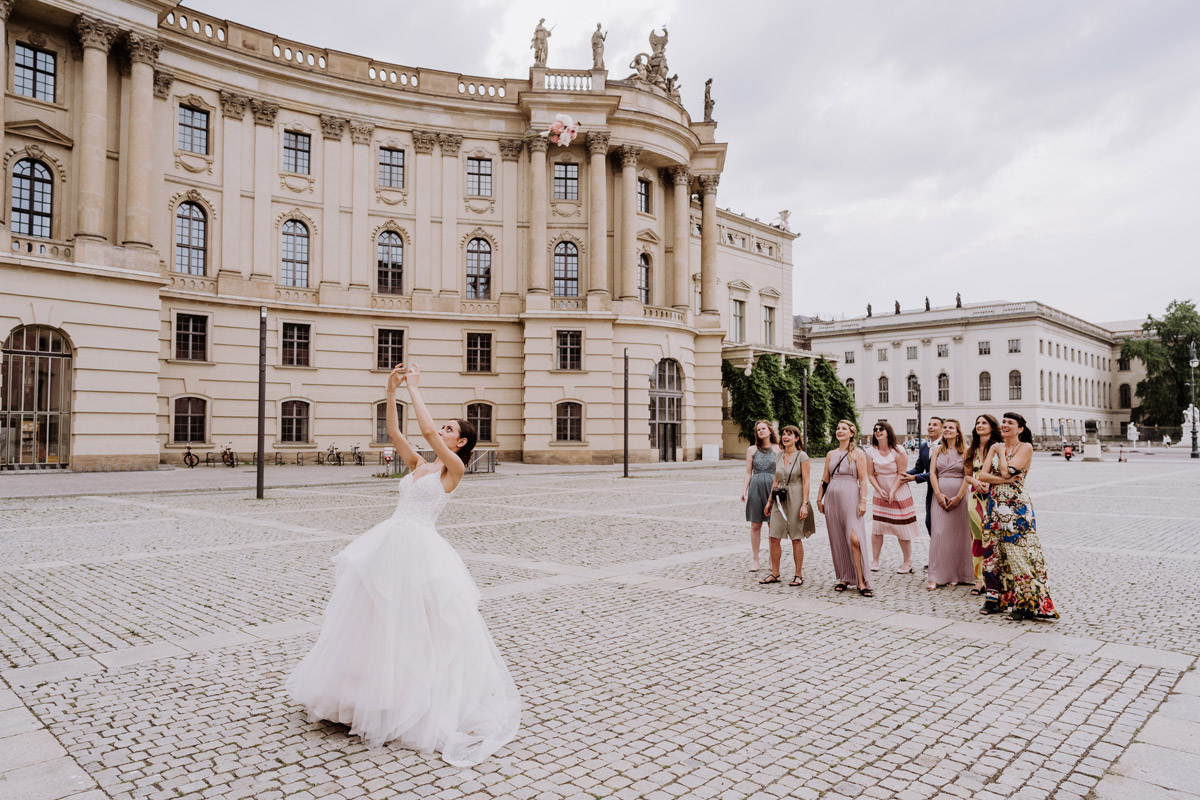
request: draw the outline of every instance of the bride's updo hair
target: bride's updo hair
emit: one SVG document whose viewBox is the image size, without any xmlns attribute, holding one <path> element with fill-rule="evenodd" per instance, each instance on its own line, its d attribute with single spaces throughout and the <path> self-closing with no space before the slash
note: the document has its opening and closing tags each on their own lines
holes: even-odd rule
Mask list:
<svg viewBox="0 0 1200 800">
<path fill-rule="evenodd" d="M 465 466 L 469 465 L 472 452 L 477 443 L 478 435 L 476 427 L 469 422 L 463 419 L 454 419 L 460 430 L 460 438 L 465 438 L 467 442 L 458 449 L 457 454 Z"/>
</svg>

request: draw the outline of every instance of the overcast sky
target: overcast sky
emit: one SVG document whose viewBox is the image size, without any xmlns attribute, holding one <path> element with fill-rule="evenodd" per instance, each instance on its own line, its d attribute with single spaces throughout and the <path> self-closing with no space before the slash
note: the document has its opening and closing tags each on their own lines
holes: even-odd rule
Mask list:
<svg viewBox="0 0 1200 800">
<path fill-rule="evenodd" d="M 668 61 L 681 80 L 685 104 L 696 120 L 702 117 L 703 82 L 712 76 L 719 139 L 730 144 L 718 200 L 722 206 L 769 222 L 787 208 L 795 231 L 795 313 L 853 316 L 900 301 L 903 308 L 951 304 L 959 291 L 966 302 L 1036 299 L 1096 322 L 1160 315 L 1170 299 L 1200 299 L 1200 3 L 1193 0 L 915 0 L 746 2 L 610 0 L 604 5 L 523 0 L 351 0 L 190 0 L 186 6 L 303 42 L 405 64 L 494 77 L 526 77 L 532 60 L 528 42 L 539 16 L 555 27 L 549 45 L 549 67 L 589 68 L 591 30 L 601 21 L 609 32 L 606 60 L 612 77 L 624 77 L 633 54 L 647 50 L 650 27 L 669 25 Z"/>
</svg>

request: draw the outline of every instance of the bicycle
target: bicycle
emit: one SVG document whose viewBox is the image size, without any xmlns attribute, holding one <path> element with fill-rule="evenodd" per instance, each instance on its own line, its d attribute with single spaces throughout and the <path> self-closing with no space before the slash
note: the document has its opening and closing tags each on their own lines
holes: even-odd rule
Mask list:
<svg viewBox="0 0 1200 800">
<path fill-rule="evenodd" d="M 184 464 L 189 468 L 194 468 L 199 462 L 199 457 L 195 455 L 192 451 L 189 443 L 186 448 L 186 451 L 182 459 Z"/>
<path fill-rule="evenodd" d="M 221 454 L 221 461 L 228 467 L 233 468 L 237 466 L 238 461 L 237 454 L 232 449 L 232 443 L 230 442 L 225 447 Z"/>
<path fill-rule="evenodd" d="M 361 466 L 365 466 L 365 458 L 360 449 L 360 445 L 356 443 L 352 449 L 352 457 L 356 465 Z"/>
<path fill-rule="evenodd" d="M 326 452 L 326 463 L 330 465 L 336 464 L 339 466 L 343 466 L 343 455 L 336 447 L 336 445 L 331 443 Z"/>
</svg>

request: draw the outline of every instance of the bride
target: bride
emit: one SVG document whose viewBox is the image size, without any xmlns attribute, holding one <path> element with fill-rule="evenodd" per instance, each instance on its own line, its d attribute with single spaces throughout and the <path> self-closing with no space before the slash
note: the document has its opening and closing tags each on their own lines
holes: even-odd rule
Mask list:
<svg viewBox="0 0 1200 800">
<path fill-rule="evenodd" d="M 399 502 L 391 517 L 365 533 L 334 557 L 336 582 L 317 643 L 288 678 L 286 687 L 292 698 L 307 709 L 309 721 L 323 719 L 344 724 L 373 748 L 398 739 L 400 745 L 425 753 L 440 750 L 445 761 L 456 766 L 472 766 L 483 761 L 515 737 L 520 722 L 520 700 L 513 681 L 477 608 L 481 596 L 461 559 L 435 529 L 436 520 L 461 479 L 476 441 L 475 427 L 464 420 L 451 420 L 437 430 L 419 392 L 420 369 L 414 363 L 406 370 L 399 364 L 387 377 L 386 418 L 388 435 L 410 471 L 399 483 Z M 399 430 L 395 391 L 406 383 L 421 432 L 438 457 L 426 464 Z"/>
</svg>

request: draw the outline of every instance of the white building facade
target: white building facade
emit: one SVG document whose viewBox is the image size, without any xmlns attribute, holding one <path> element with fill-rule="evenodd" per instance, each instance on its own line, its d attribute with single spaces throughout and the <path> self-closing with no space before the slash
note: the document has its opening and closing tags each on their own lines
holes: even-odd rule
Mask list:
<svg viewBox="0 0 1200 800">
<path fill-rule="evenodd" d="M 813 324 L 812 349 L 840 359 L 839 374 L 854 393 L 864 426 L 877 420 L 889 421 L 900 438 L 918 433 L 917 399 L 921 400 L 923 421 L 933 415 L 956 419 L 969 428 L 981 412 L 997 416 L 1011 410 L 1025 417 L 1033 434 L 1048 441 L 1081 436 L 1086 420 L 1097 420 L 1101 437 L 1121 437 L 1127 425 L 1140 366 L 1119 361 L 1121 341 L 1128 331 L 1113 331 L 1036 302 L 1005 303 L 999 302 L 870 316 Z"/>
</svg>

